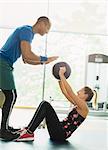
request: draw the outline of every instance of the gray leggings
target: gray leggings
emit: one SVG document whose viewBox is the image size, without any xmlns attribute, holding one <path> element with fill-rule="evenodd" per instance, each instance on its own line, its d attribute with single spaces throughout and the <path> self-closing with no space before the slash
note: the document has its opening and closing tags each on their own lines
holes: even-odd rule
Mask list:
<svg viewBox="0 0 108 150">
<path fill-rule="evenodd" d="M 55 111 L 51 105 L 46 101 L 42 101 L 36 111 L 33 117 L 28 126 L 28 129 L 32 132 L 36 131 L 35 130 L 43 120 L 45 118 L 48 130 L 50 137 L 52 140 L 63 141 L 65 140 L 65 133 L 59 120 Z"/>
</svg>

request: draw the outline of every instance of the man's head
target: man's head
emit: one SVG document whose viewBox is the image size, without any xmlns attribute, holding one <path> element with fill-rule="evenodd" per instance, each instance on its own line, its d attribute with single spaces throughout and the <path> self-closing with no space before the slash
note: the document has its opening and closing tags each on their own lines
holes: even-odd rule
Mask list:
<svg viewBox="0 0 108 150">
<path fill-rule="evenodd" d="M 43 36 L 43 35 L 48 33 L 51 27 L 51 23 L 48 17 L 44 16 L 42 16 L 38 18 L 36 22 L 33 26 L 33 32 L 36 33 L 37 33 Z"/>
</svg>

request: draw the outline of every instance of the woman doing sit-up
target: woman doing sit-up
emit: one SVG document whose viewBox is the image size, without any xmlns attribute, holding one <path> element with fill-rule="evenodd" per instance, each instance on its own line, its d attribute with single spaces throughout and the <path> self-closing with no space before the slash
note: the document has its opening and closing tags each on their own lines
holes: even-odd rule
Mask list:
<svg viewBox="0 0 108 150">
<path fill-rule="evenodd" d="M 49 102 L 45 101 L 42 101 L 36 111 L 32 119 L 29 124 L 21 133 L 21 135 L 17 141 L 27 141 L 34 140 L 34 132 L 42 121 L 45 118 L 48 131 L 51 139 L 54 140 L 59 141 L 63 141 L 70 137 L 75 130 L 81 125 L 86 118 L 88 114 L 89 110 L 87 104 L 92 98 L 94 94 L 92 90 L 88 87 L 84 87 L 77 92 L 77 95 L 74 93 L 72 88 L 67 81 L 64 75 L 65 71 L 66 73 L 66 68 L 64 67 L 60 67 L 59 73 L 60 79 L 58 82 L 61 90 L 64 95 L 67 99 L 69 101 L 75 106 L 70 112 L 66 118 L 62 121 L 59 121 L 59 119 L 55 111 Z"/>
</svg>

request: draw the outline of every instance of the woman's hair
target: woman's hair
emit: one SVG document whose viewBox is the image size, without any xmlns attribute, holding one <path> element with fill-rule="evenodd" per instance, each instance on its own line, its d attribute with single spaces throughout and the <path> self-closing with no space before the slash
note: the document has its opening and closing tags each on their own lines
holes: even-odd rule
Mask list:
<svg viewBox="0 0 108 150">
<path fill-rule="evenodd" d="M 92 88 L 90 88 L 86 86 L 85 88 L 84 86 L 85 94 L 88 94 L 88 96 L 86 100 L 88 102 L 91 100 L 94 95 L 94 92 L 90 89 Z"/>
<path fill-rule="evenodd" d="M 96 90 L 93 90 L 95 96 L 92 101 L 92 106 L 94 109 L 98 109 L 96 108 L 97 106 L 97 94 Z"/>
</svg>

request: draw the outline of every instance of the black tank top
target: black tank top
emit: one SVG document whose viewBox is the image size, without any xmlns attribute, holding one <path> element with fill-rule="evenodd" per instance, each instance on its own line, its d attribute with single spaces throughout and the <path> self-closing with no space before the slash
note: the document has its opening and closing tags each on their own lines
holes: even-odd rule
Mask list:
<svg viewBox="0 0 108 150">
<path fill-rule="evenodd" d="M 80 126 L 85 119 L 85 118 L 80 115 L 75 108 L 68 114 L 68 115 L 61 123 L 62 126 L 65 132 L 65 136 L 66 138 L 70 137 L 73 132 Z"/>
</svg>

